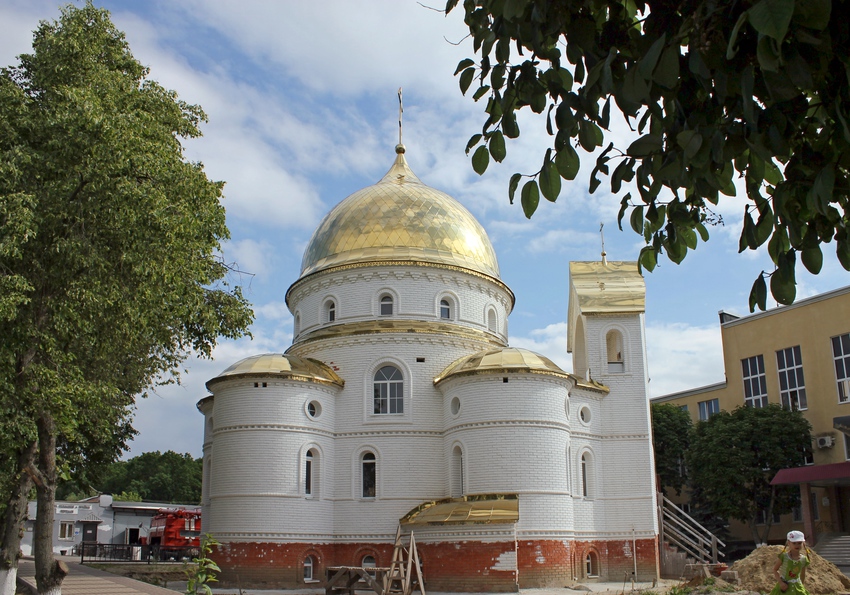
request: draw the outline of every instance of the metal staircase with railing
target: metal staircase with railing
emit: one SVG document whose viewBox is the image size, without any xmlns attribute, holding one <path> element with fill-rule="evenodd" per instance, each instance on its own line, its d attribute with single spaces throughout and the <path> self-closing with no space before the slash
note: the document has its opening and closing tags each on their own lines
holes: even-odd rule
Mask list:
<svg viewBox="0 0 850 595">
<path fill-rule="evenodd" d="M 682 577 L 688 564 L 717 564 L 724 555 L 720 548 L 726 545 L 662 493 L 658 493 L 657 506 L 660 531 L 661 557 L 661 576 L 667 578 L 678 578 Z"/>
</svg>

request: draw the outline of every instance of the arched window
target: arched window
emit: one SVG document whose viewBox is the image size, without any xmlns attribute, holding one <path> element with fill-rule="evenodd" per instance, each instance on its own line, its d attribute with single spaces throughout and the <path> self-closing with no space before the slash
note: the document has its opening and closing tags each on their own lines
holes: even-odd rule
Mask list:
<svg viewBox="0 0 850 595">
<path fill-rule="evenodd" d="M 374 454 L 370 452 L 363 453 L 361 461 L 362 487 L 362 497 L 367 498 L 372 498 L 376 497 L 376 458 Z"/>
<path fill-rule="evenodd" d="M 393 315 L 393 297 L 389 295 L 385 295 L 380 298 L 380 316 L 389 316 Z"/>
<path fill-rule="evenodd" d="M 305 462 L 304 467 L 305 471 L 304 488 L 304 492 L 306 496 L 313 496 L 315 484 L 314 479 L 314 467 L 315 453 L 313 449 L 307 451 L 305 458 Z"/>
<path fill-rule="evenodd" d="M 487 323 L 489 331 L 494 332 L 494 333 L 498 331 L 498 323 L 496 313 L 494 309 L 490 309 L 488 312 L 488 319 Z"/>
<path fill-rule="evenodd" d="M 325 304 L 325 316 L 326 322 L 334 322 L 336 319 L 336 303 L 332 300 L 328 300 Z"/>
<path fill-rule="evenodd" d="M 606 336 L 606 348 L 608 367 L 608 372 L 613 373 L 624 372 L 623 345 L 623 338 L 621 333 L 617 330 L 610 330 Z"/>
<path fill-rule="evenodd" d="M 403 413 L 403 404 L 404 382 L 402 373 L 395 366 L 384 366 L 378 370 L 374 377 L 374 407 L 373 412 L 376 414 L 399 414 Z"/>
<path fill-rule="evenodd" d="M 314 571 L 316 563 L 314 556 L 311 555 L 306 557 L 303 564 L 303 570 L 304 568 L 303 576 L 305 582 L 314 580 Z"/>
<path fill-rule="evenodd" d="M 580 462 L 580 467 L 581 495 L 585 498 L 592 498 L 594 485 L 593 464 L 592 455 L 586 452 L 581 455 Z"/>
<path fill-rule="evenodd" d="M 568 444 L 566 452 L 566 467 L 565 471 L 566 477 L 566 483 L 567 493 L 572 493 L 571 468 L 571 448 Z"/>
<path fill-rule="evenodd" d="M 586 577 L 591 578 L 599 576 L 599 558 L 596 552 L 591 550 L 587 554 L 585 561 L 585 571 Z"/>
<path fill-rule="evenodd" d="M 452 467 L 451 496 L 454 498 L 462 497 L 464 493 L 463 476 L 463 453 L 460 446 L 455 446 L 452 453 Z"/>
<path fill-rule="evenodd" d="M 377 565 L 375 557 L 372 555 L 367 555 L 362 558 L 361 563 L 361 568 L 367 569 L 367 573 L 374 577 L 376 576 L 376 571 L 373 570 Z"/>
<path fill-rule="evenodd" d="M 294 317 L 293 332 L 293 333 L 296 337 L 299 334 L 300 330 L 300 313 L 296 313 Z"/>
<path fill-rule="evenodd" d="M 446 299 L 441 299 L 440 304 L 440 319 L 451 319 L 451 306 L 450 302 Z"/>
</svg>

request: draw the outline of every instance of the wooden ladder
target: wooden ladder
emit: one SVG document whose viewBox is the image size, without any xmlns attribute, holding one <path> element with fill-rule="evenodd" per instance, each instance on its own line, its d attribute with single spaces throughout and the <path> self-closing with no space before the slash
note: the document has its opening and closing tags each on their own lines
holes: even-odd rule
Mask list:
<svg viewBox="0 0 850 595">
<path fill-rule="evenodd" d="M 414 536 L 411 531 L 409 545 L 406 550 L 402 544 L 402 535 L 401 526 L 398 526 L 390 569 L 384 580 L 384 587 L 382 595 L 411 595 L 413 588 L 413 578 L 418 585 L 421 595 L 425 595 L 424 582 Z"/>
</svg>

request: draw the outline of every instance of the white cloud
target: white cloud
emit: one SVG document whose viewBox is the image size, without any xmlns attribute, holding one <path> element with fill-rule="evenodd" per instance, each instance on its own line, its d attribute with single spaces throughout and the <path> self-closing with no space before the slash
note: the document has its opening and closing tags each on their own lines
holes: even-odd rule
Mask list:
<svg viewBox="0 0 850 595">
<path fill-rule="evenodd" d="M 553 254 L 566 252 L 575 254 L 577 247 L 592 244 L 599 244 L 600 238 L 598 234 L 587 232 L 581 232 L 568 229 L 554 229 L 546 232 L 533 238 L 528 244 L 529 251 L 533 253 L 544 254 Z"/>
<path fill-rule="evenodd" d="M 511 346 L 528 349 L 549 358 L 566 372 L 572 372 L 572 357 L 566 350 L 567 326 L 566 322 L 551 323 L 543 328 L 531 330 L 528 335 L 524 337 L 516 336 L 511 338 L 510 342 Z"/>
<path fill-rule="evenodd" d="M 657 397 L 676 392 L 724 381 L 724 375 L 721 334 L 719 325 L 706 327 L 691 326 L 685 323 L 659 323 L 647 326 L 646 331 L 651 398 Z"/>
</svg>

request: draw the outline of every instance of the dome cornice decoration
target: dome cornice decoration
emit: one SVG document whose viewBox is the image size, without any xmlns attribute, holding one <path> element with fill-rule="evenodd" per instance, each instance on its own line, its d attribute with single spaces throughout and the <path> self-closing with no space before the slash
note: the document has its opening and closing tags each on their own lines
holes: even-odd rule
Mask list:
<svg viewBox="0 0 850 595">
<path fill-rule="evenodd" d="M 453 323 L 426 321 L 420 321 L 405 319 L 385 319 L 381 320 L 369 320 L 322 327 L 306 333 L 300 336 L 290 349 L 298 348 L 308 343 L 317 341 L 362 335 L 389 334 L 405 334 L 446 335 L 488 343 L 497 346 L 503 346 L 503 342 L 491 333 Z"/>
<path fill-rule="evenodd" d="M 302 277 L 290 286 L 286 293 L 285 300 L 288 306 L 294 294 L 308 283 L 330 273 L 378 266 L 387 267 L 395 267 L 412 266 L 435 269 L 447 270 L 458 273 L 468 274 L 490 283 L 494 283 L 509 296 L 509 309 L 513 309 L 515 302 L 515 296 L 508 286 L 498 279 L 467 268 L 435 263 L 409 260 L 385 260 L 375 259 L 335 266 Z"/>
</svg>

